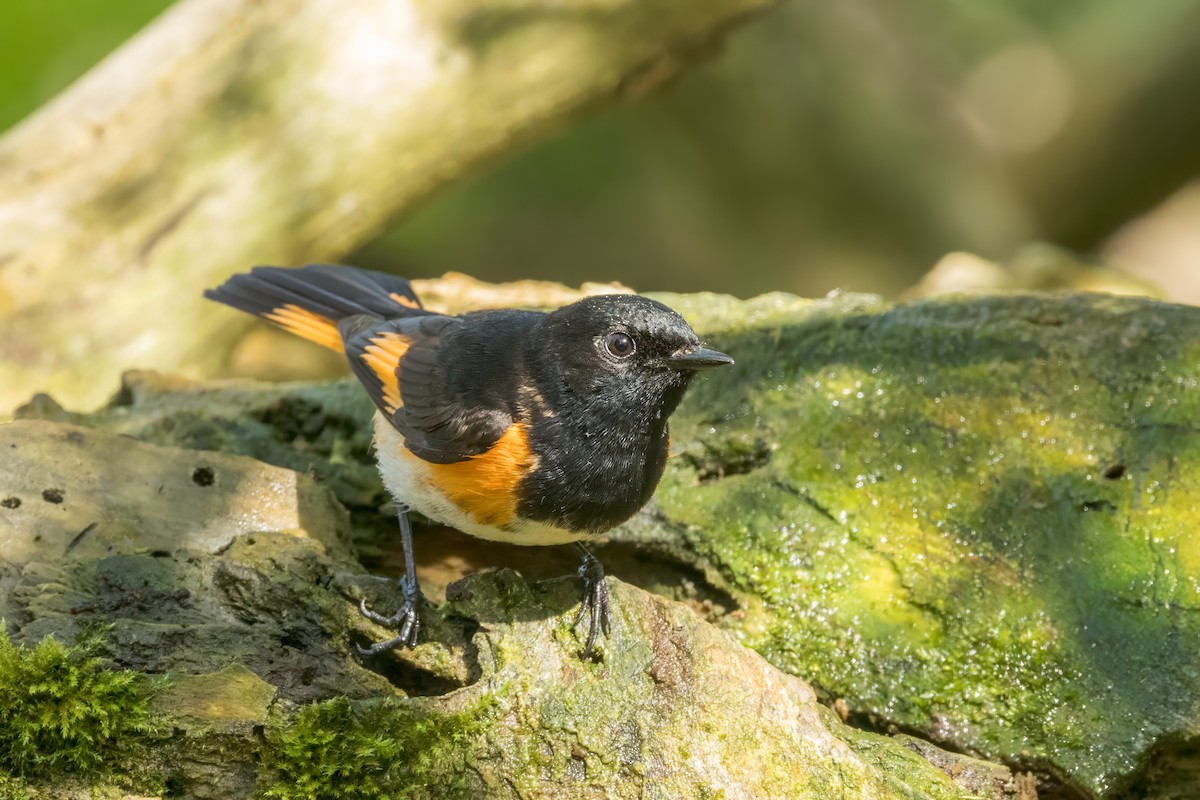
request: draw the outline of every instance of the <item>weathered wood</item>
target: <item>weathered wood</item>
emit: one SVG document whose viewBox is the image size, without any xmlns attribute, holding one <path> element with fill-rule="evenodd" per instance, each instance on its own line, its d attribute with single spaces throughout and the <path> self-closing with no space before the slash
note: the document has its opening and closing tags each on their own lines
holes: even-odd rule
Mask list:
<svg viewBox="0 0 1200 800">
<path fill-rule="evenodd" d="M 673 75 L 731 24 L 773 0 L 562 0 L 555 2 L 476 0 L 183 0 L 132 41 L 0 141 L 0 413 L 42 389 L 73 405 L 94 406 L 110 393 L 120 369 L 149 366 L 203 376 L 222 363 L 244 322 L 200 299 L 201 289 L 255 262 L 291 263 L 336 258 L 368 240 L 386 221 L 449 182 L 553 129 L 588 107 L 640 94 Z"/>
<path fill-rule="evenodd" d="M 477 575 L 446 588 L 447 604 L 423 610 L 422 645 L 377 659 L 367 670 L 351 656 L 350 644 L 387 633 L 359 616 L 356 600 L 362 590 L 375 602 L 388 602 L 393 581 L 368 578 L 346 553 L 337 515 L 305 512 L 330 509 L 330 495 L 309 477 L 241 456 L 163 447 L 91 429 L 40 420 L 0 426 L 0 448 L 16 455 L 0 462 L 0 498 L 14 498 L 0 509 L 0 613 L 15 641 L 29 647 L 49 636 L 68 643 L 99 627 L 118 664 L 145 673 L 171 676 L 152 703 L 162 734 L 150 742 L 104 737 L 96 745 L 121 754 L 101 776 L 5 774 L 6 753 L 0 752 L 0 796 L 36 799 L 157 795 L 167 780 L 178 798 L 408 798 L 412 800 L 567 798 L 677 798 L 877 800 L 1019 800 L 1011 770 L 907 737 L 882 737 L 844 725 L 800 678 L 781 672 L 685 606 L 610 578 L 616 615 L 597 662 L 583 660 L 570 626 L 579 591 L 575 582 L 531 583 L 510 570 Z M 93 490 L 113 460 L 136 461 L 162 479 L 122 481 L 112 497 Z M 46 706 L 47 686 L 15 682 L 0 670 L 0 696 L 15 696 L 21 709 Z M 234 513 L 266 484 L 281 484 L 272 513 L 255 517 Z M 64 502 L 46 501 L 36 480 L 53 473 Z M 40 755 L 61 753 L 72 741 L 51 730 Z M 197 526 L 194 510 L 216 506 L 230 512 Z M 43 531 L 71 552 L 47 561 Z M 197 461 L 212 469 L 211 484 L 191 479 Z M 99 520 L 88 532 L 70 537 L 81 519 Z M 25 713 L 13 716 L 28 729 L 37 723 Z M 52 672 L 45 680 L 56 688 L 64 679 Z M 163 528 L 177 535 L 164 546 Z M 215 403 L 228 402 L 210 385 Z"/>
<path fill-rule="evenodd" d="M 672 453 L 652 504 L 596 551 L 611 574 L 681 599 L 728 627 L 780 669 L 812 682 L 849 719 L 871 721 L 1064 780 L 1079 797 L 1198 798 L 1193 756 L 1200 719 L 1200 544 L 1195 521 L 1200 489 L 1200 308 L 1094 294 L 1037 294 L 939 298 L 895 306 L 864 294 L 809 301 L 779 292 L 744 301 L 716 294 L 653 295 L 685 316 L 704 340 L 737 358 L 736 366 L 700 377 L 672 418 Z M 402 572 L 392 517 L 369 450 L 371 404 L 354 380 L 319 384 L 203 383 L 187 386 L 160 376 L 130 375 L 118 402 L 97 414 L 71 415 L 44 397 L 21 416 L 70 422 L 165 445 L 245 455 L 316 477 L 351 511 L 353 541 L 377 543 L 372 560 Z M 504 548 L 432 528 L 418 529 L 418 574 L 430 598 L 465 570 L 508 564 L 537 577 L 567 574 L 576 564 L 556 548 Z M 0 458 L 0 501 L 12 496 L 7 514 L 66 513 L 44 499 L 31 467 L 9 466 L 23 482 L 7 493 Z M 521 296 L 504 286 L 496 302 L 536 305 L 548 292 Z M 457 282 L 424 286 L 423 297 L 458 296 Z M 72 536 L 93 513 L 69 508 Z M 22 609 L 0 606 L 0 618 L 24 619 Z M 69 504 L 77 489 L 58 483 Z"/>
</svg>

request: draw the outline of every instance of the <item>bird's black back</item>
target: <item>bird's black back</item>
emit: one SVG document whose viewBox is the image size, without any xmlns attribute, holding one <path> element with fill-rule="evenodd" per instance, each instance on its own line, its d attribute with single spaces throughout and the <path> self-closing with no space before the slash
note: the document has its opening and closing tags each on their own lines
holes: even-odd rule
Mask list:
<svg viewBox="0 0 1200 800">
<path fill-rule="evenodd" d="M 676 312 L 648 298 L 626 295 L 587 298 L 550 313 L 513 310 L 483 311 L 456 317 L 423 310 L 407 280 L 339 266 L 314 265 L 294 270 L 263 266 L 232 278 L 206 296 L 261 317 L 320 344 L 343 350 L 362 385 L 414 455 L 437 466 L 494 456 L 492 448 L 517 425 L 528 451 L 516 489 L 519 516 L 580 532 L 602 532 L 626 520 L 648 501 L 662 475 L 668 452 L 668 417 L 682 398 L 692 372 L 661 367 L 671 354 L 699 345 L 694 332 Z M 639 344 L 636 359 L 606 359 L 602 348 L 603 336 L 614 331 L 628 332 Z"/>
</svg>

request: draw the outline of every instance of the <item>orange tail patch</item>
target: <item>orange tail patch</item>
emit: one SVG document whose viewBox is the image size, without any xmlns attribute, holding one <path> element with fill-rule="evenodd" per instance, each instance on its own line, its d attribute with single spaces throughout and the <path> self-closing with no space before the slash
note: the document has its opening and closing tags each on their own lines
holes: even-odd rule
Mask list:
<svg viewBox="0 0 1200 800">
<path fill-rule="evenodd" d="M 287 304 L 263 315 L 268 320 L 291 333 L 302 337 L 317 344 L 339 352 L 343 350 L 343 341 L 337 329 L 336 323 L 331 319 L 292 304 Z"/>
<path fill-rule="evenodd" d="M 400 361 L 412 344 L 412 339 L 394 332 L 384 332 L 369 339 L 370 343 L 363 348 L 363 354 L 359 357 L 372 371 L 380 381 L 382 388 L 382 397 L 385 410 L 390 414 L 394 414 L 403 405 L 399 386 L 398 369 Z"/>
<path fill-rule="evenodd" d="M 392 292 L 387 296 L 391 299 L 402 306 L 411 309 L 418 309 L 422 308 L 421 304 L 416 300 L 396 292 Z"/>
</svg>

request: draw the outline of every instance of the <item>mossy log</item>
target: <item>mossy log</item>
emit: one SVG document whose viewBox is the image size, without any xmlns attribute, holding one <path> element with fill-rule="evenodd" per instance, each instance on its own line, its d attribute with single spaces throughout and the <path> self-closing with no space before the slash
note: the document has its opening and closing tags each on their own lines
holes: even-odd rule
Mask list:
<svg viewBox="0 0 1200 800">
<path fill-rule="evenodd" d="M 211 375 L 247 325 L 200 299 L 201 290 L 254 263 L 294 263 L 337 258 L 369 240 L 384 225 L 438 188 L 549 132 L 586 110 L 647 92 L 711 49 L 727 28 L 772 0 L 566 0 L 554 3 L 481 0 L 307 0 L 183 0 L 53 102 L 0 139 L 0 415 L 40 389 L 76 406 L 95 407 L 111 393 L 117 373 L 134 366 Z"/>
<path fill-rule="evenodd" d="M 1194 796 L 1194 774 L 1186 768 L 1197 730 L 1200 570 L 1193 522 L 1200 484 L 1200 309 L 1089 294 L 942 298 L 894 307 L 872 297 L 850 296 L 816 302 L 777 294 L 742 302 L 720 296 L 660 296 L 695 322 L 710 342 L 737 357 L 737 365 L 699 381 L 673 419 L 673 457 L 654 502 L 601 552 L 615 575 L 687 601 L 783 670 L 806 680 L 852 719 L 898 727 L 1041 774 L 1044 786 L 1066 786 L 1067 796 Z M 376 541 L 383 552 L 355 545 L 376 566 L 388 564 L 387 539 L 395 529 L 370 464 L 367 403 L 352 384 L 174 386 L 148 376 L 131 376 L 115 405 L 93 416 L 74 416 L 42 398 L 23 414 L 66 419 L 164 443 L 244 453 L 283 466 L 310 471 L 350 508 L 354 542 Z M 508 561 L 534 572 L 542 559 L 566 573 L 571 562 L 529 557 L 429 528 L 417 535 L 423 578 L 432 596 L 461 568 Z M 416 652 L 396 663 L 420 663 Z"/>
<path fill-rule="evenodd" d="M 165 682 L 115 694 L 106 686 L 125 677 L 60 684 L 68 658 L 47 644 L 24 656 L 0 639 L 0 717 L 11 712 L 26 730 L 45 718 L 36 753 L 18 743 L 0 758 L 0 789 L 14 784 L 34 798 L 94 797 L 133 791 L 174 797 L 369 798 L 817 798 L 957 800 L 1018 797 L 1017 782 L 1006 768 L 914 743 L 849 728 L 799 679 L 782 672 L 686 607 L 614 580 L 615 626 L 597 661 L 583 659 L 572 623 L 578 587 L 562 582 L 531 584 L 511 570 L 475 576 L 449 586 L 445 604 L 425 611 L 425 643 L 409 654 L 364 668 L 350 655 L 351 641 L 388 635 L 359 617 L 355 600 L 365 586 L 377 606 L 392 600 L 387 583 L 361 574 L 344 545 L 344 516 L 330 513 L 332 494 L 304 476 L 265 464 L 256 476 L 243 456 L 169 448 L 59 422 L 21 421 L 0 427 L 0 487 L 7 500 L 0 518 L 0 609 L 19 643 L 88 639 L 98 628 L 123 669 L 166 676 Z M 55 747 L 80 749 L 77 714 L 45 713 L 59 704 L 119 718 L 132 703 L 140 709 L 139 726 L 116 737 L 90 732 L 91 769 L 54 767 Z M 263 515 L 244 509 L 245 501 L 266 494 L 273 504 Z M 109 472 L 112 463 L 139 463 L 137 474 Z M 77 658 L 73 674 L 95 670 Z M 208 513 L 226 499 L 230 514 Z M 147 696 L 156 716 L 145 718 Z"/>
</svg>

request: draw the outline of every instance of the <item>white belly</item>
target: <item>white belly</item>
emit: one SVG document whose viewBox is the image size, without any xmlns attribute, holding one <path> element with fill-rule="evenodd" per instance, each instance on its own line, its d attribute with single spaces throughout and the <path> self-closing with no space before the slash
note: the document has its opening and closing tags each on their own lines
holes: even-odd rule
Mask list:
<svg viewBox="0 0 1200 800">
<path fill-rule="evenodd" d="M 412 454 L 405 446 L 403 437 L 382 414 L 377 412 L 374 421 L 378 465 L 385 487 L 397 503 L 409 506 L 429 518 L 479 538 L 523 545 L 547 545 L 567 543 L 595 538 L 594 536 L 557 528 L 544 523 L 517 518 L 510 524 L 500 527 L 481 523 L 456 505 L 432 483 L 430 465 Z"/>
</svg>

